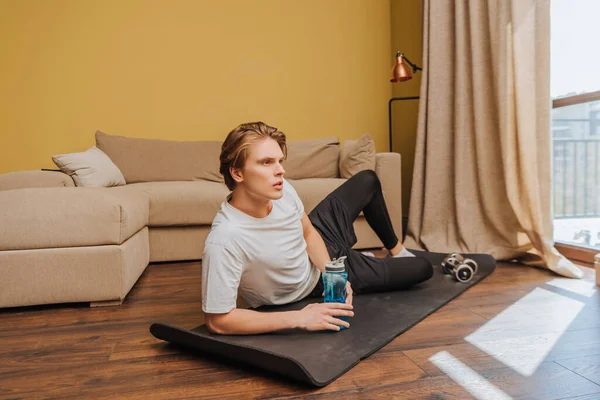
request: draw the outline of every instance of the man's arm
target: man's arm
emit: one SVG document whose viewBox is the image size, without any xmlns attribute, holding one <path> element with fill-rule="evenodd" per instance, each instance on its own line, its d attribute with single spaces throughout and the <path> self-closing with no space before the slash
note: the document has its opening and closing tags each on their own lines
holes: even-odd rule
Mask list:
<svg viewBox="0 0 600 400">
<path fill-rule="evenodd" d="M 311 223 L 306 213 L 305 212 L 302 221 L 303 232 L 307 247 L 307 252 L 311 261 L 321 272 L 325 272 L 325 265 L 331 260 L 328 253 L 326 246 L 321 236 Z"/>
<path fill-rule="evenodd" d="M 306 213 L 305 212 L 302 220 L 302 224 L 304 236 L 307 246 L 307 252 L 311 261 L 321 272 L 325 272 L 325 266 L 330 260 L 327 248 L 319 232 L 314 227 L 310 221 Z M 352 304 L 353 298 L 353 291 L 349 280 L 346 284 L 346 304 Z"/>
<path fill-rule="evenodd" d="M 205 314 L 207 327 L 212 333 L 230 335 L 239 335 L 258 334 L 288 329 L 302 329 L 310 331 L 327 330 L 339 331 L 341 325 L 349 328 L 349 323 L 336 317 L 343 316 L 353 317 L 352 304 L 332 303 L 319 303 L 308 305 L 301 310 L 282 312 L 261 312 L 244 309 L 233 309 L 229 313 L 219 314 Z"/>
<path fill-rule="evenodd" d="M 346 304 L 338 303 L 320 303 L 310 304 L 298 311 L 276 312 L 263 313 L 252 310 L 234 308 L 231 312 L 218 314 L 210 313 L 205 313 L 207 327 L 212 333 L 231 335 L 258 334 L 288 329 L 302 329 L 310 331 L 327 330 L 339 331 L 341 326 L 348 328 L 350 324 L 336 317 L 345 316 L 350 317 L 354 316 L 352 302 L 352 292 L 349 282 L 347 288 L 347 299 Z M 331 260 L 324 242 L 320 235 L 312 225 L 305 213 L 302 220 L 304 236 L 307 246 L 307 252 L 312 263 L 324 273 L 326 263 Z"/>
</svg>

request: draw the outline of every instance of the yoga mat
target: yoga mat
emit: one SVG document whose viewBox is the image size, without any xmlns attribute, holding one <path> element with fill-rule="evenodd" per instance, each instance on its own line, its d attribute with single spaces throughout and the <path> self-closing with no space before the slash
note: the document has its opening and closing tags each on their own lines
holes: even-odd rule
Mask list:
<svg viewBox="0 0 600 400">
<path fill-rule="evenodd" d="M 485 254 L 463 254 L 479 263 L 479 270 L 469 283 L 456 282 L 452 276 L 443 274 L 440 264 L 448 254 L 413 251 L 417 255 L 429 259 L 434 266 L 434 275 L 430 280 L 405 290 L 355 296 L 353 301 L 355 316 L 349 319 L 350 328 L 337 332 L 332 331 L 312 332 L 293 330 L 257 335 L 236 336 L 210 334 L 205 325 L 189 330 L 158 323 L 152 324 L 149 331 L 157 338 L 175 344 L 263 369 L 319 387 L 326 386 L 399 335 L 492 273 L 496 264 L 495 258 Z M 298 310 L 311 303 L 320 301 L 314 298 L 283 306 L 265 306 L 256 310 L 264 312 Z"/>
</svg>

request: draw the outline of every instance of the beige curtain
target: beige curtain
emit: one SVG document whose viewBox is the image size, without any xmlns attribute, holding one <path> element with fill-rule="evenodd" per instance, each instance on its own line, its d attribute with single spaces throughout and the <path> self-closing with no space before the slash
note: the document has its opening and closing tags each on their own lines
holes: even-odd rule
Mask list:
<svg viewBox="0 0 600 400">
<path fill-rule="evenodd" d="M 424 0 L 424 32 L 423 69 L 417 140 L 407 235 L 404 246 L 440 252 L 475 252 L 488 253 L 500 260 L 519 260 L 527 264 L 548 268 L 564 276 L 582 277 L 581 270 L 558 253 L 554 247 L 551 209 L 550 64 L 550 0 Z"/>
</svg>

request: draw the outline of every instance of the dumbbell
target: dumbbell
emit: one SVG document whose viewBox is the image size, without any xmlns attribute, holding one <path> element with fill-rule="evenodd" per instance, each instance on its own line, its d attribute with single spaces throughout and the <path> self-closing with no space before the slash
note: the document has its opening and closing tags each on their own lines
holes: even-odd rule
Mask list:
<svg viewBox="0 0 600 400">
<path fill-rule="evenodd" d="M 467 282 L 471 280 L 473 276 L 477 273 L 478 269 L 478 265 L 473 259 L 464 258 L 461 254 L 457 253 L 453 253 L 448 255 L 441 264 L 442 270 L 445 274 L 453 275 L 456 280 L 460 282 Z"/>
</svg>

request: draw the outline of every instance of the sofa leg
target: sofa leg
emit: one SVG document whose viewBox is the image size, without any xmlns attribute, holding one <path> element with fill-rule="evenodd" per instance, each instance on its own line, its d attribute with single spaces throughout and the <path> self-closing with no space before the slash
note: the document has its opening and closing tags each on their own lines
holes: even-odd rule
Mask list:
<svg viewBox="0 0 600 400">
<path fill-rule="evenodd" d="M 122 304 L 123 300 L 112 300 L 110 301 L 106 301 L 90 302 L 90 307 L 98 307 L 113 306 L 117 306 Z"/>
</svg>

